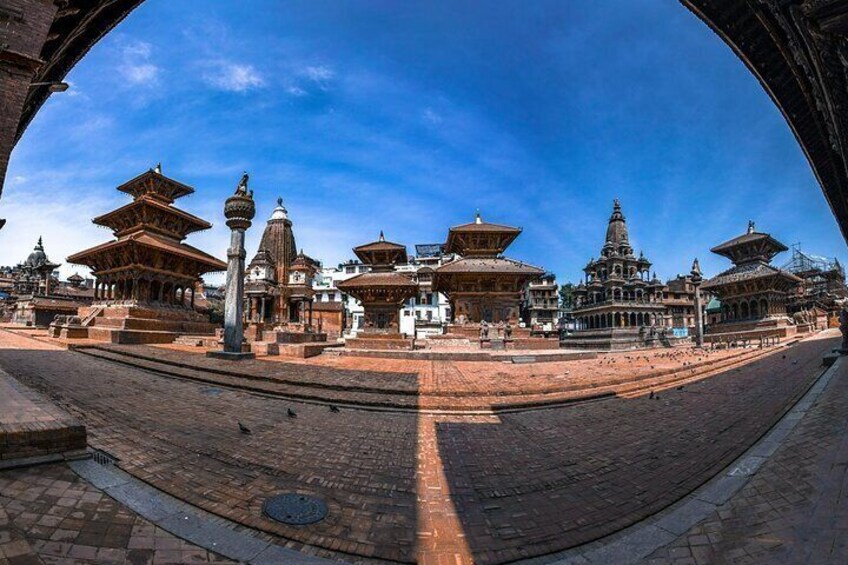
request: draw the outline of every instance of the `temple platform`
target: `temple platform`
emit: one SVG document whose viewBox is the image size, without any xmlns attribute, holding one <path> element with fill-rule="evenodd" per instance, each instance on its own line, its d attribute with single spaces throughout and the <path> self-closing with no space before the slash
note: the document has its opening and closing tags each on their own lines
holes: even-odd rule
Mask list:
<svg viewBox="0 0 848 565">
<path fill-rule="evenodd" d="M 10 461 L 57 456 L 68 459 L 86 455 L 86 427 L 51 403 L 45 398 L 16 380 L 4 372 L 0 371 L 0 468 L 10 465 Z"/>
<path fill-rule="evenodd" d="M 762 339 L 784 339 L 793 337 L 800 333 L 809 333 L 813 330 L 809 326 L 801 327 L 792 324 L 787 317 L 752 321 L 719 323 L 708 327 L 704 337 L 705 343 L 725 343 L 733 341 L 756 341 Z"/>
<path fill-rule="evenodd" d="M 449 324 L 443 337 L 465 337 L 472 341 L 478 341 L 480 337 L 480 324 Z M 511 337 L 514 339 L 531 337 L 531 332 L 529 328 L 524 328 L 513 326 Z M 489 337 L 494 338 L 503 337 L 503 328 L 495 324 L 489 324 Z"/>
<path fill-rule="evenodd" d="M 54 322 L 50 327 L 50 337 L 69 339 L 90 339 L 120 344 L 142 344 L 171 343 L 184 334 L 195 335 L 214 336 L 216 328 L 204 315 L 189 309 L 176 307 L 172 308 L 151 306 L 129 305 L 95 305 L 79 309 L 77 319 L 70 317 Z"/>
<path fill-rule="evenodd" d="M 362 350 L 411 350 L 414 348 L 415 340 L 411 338 L 407 338 L 405 334 L 395 333 L 360 332 L 355 338 L 347 338 L 345 341 L 345 349 Z"/>
<path fill-rule="evenodd" d="M 534 350 L 528 349 L 500 350 L 474 348 L 463 348 L 420 350 L 384 350 L 352 349 L 343 348 L 332 352 L 338 355 L 352 357 L 368 357 L 378 359 L 397 359 L 422 361 L 481 362 L 502 362 L 519 364 L 526 363 L 561 362 L 578 360 L 595 359 L 599 355 L 595 351 L 564 351 L 557 349 Z"/>
<path fill-rule="evenodd" d="M 690 342 L 689 338 L 675 338 L 668 332 L 664 338 L 658 335 L 650 337 L 640 332 L 638 328 L 608 328 L 592 330 L 581 330 L 563 338 L 560 343 L 563 348 L 576 349 L 584 349 L 602 351 L 617 351 L 641 349 L 649 349 L 661 347 L 671 347 Z"/>
</svg>

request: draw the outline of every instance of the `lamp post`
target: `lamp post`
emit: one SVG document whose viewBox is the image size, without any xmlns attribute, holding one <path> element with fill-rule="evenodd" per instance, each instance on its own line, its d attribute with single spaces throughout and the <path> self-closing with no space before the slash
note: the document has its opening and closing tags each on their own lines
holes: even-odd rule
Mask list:
<svg viewBox="0 0 848 565">
<path fill-rule="evenodd" d="M 53 93 L 65 92 L 69 88 L 69 84 L 65 82 L 59 81 L 54 81 L 52 82 L 38 82 L 30 83 L 29 88 L 40 86 L 47 86 L 49 91 Z"/>
<path fill-rule="evenodd" d="M 227 226 L 231 229 L 231 240 L 228 252 L 228 263 L 224 312 L 224 330 L 223 351 L 208 351 L 207 356 L 221 359 L 238 360 L 255 358 L 255 354 L 242 352 L 244 338 L 243 313 L 244 276 L 246 252 L 244 247 L 245 231 L 251 226 L 255 213 L 255 204 L 252 197 L 252 191 L 248 191 L 248 174 L 245 172 L 233 195 L 225 201 L 224 212 Z"/>
<path fill-rule="evenodd" d="M 702 274 L 700 268 L 699 263 L 697 258 L 694 259 L 691 271 L 691 278 L 694 289 L 695 322 L 696 324 L 696 347 L 703 347 L 703 326 L 701 300 L 699 288 L 703 280 Z"/>
</svg>

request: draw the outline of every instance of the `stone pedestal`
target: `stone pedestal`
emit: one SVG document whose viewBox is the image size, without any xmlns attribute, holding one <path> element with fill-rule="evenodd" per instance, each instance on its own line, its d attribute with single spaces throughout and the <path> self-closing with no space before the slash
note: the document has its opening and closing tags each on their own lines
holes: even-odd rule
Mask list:
<svg viewBox="0 0 848 565">
<path fill-rule="evenodd" d="M 251 352 L 232 352 L 215 350 L 215 351 L 206 351 L 206 357 L 231 361 L 235 361 L 255 359 L 256 355 Z"/>
</svg>

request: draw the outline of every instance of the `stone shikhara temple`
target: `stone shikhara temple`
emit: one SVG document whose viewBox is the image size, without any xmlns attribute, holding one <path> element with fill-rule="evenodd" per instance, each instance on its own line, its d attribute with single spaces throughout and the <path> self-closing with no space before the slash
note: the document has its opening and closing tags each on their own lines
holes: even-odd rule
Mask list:
<svg viewBox="0 0 848 565">
<path fill-rule="evenodd" d="M 277 198 L 277 205 L 267 223 L 256 254 L 248 266 L 245 281 L 245 316 L 249 324 L 268 324 L 274 326 L 290 326 L 294 329 L 304 329 L 312 326 L 311 307 L 313 296 L 312 281 L 320 266 L 317 261 L 297 250 L 292 224 L 281 198 Z"/>
<path fill-rule="evenodd" d="M 355 339 L 347 339 L 347 346 L 356 348 L 391 349 L 411 348 L 413 339 L 400 333 L 399 314 L 404 302 L 418 294 L 418 286 L 409 274 L 396 271 L 394 266 L 408 262 L 406 247 L 386 240 L 382 231 L 378 240 L 352 249 L 357 257 L 365 264 L 371 267 L 370 271 L 337 283 L 337 288 L 359 300 L 364 308 L 364 326 Z"/>
<path fill-rule="evenodd" d="M 630 244 L 628 230 L 619 200 L 615 199 L 607 228 L 605 240 L 598 259 L 591 259 L 584 268 L 586 283 L 581 282 L 575 290 L 576 306 L 573 313 L 579 331 L 564 341 L 567 346 L 609 349 L 632 347 L 640 342 L 640 328 L 646 326 L 657 326 L 662 324 L 665 307 L 662 303 L 663 284 L 655 276 L 649 279 L 651 263 L 641 253 L 636 257 Z"/>
<path fill-rule="evenodd" d="M 67 261 L 88 266 L 96 280 L 94 305 L 79 310 L 79 319 L 58 320 L 53 326 L 53 333 L 67 337 L 89 337 L 117 343 L 153 343 L 172 342 L 179 334 L 214 334 L 214 327 L 205 316 L 194 311 L 195 289 L 203 274 L 226 270 L 226 264 L 212 256 L 182 242 L 191 233 L 211 228 L 211 224 L 173 206 L 174 200 L 193 193 L 194 189 L 163 175 L 159 166 L 119 186 L 118 190 L 134 197 L 131 203 L 94 219 L 94 223 L 110 228 L 117 239 L 69 256 Z"/>
<path fill-rule="evenodd" d="M 755 231 L 754 222 L 749 222 L 747 232 L 715 247 L 710 250 L 733 261 L 733 266 L 705 282 L 702 288 L 717 295 L 721 303 L 721 322 L 708 327 L 707 339 L 711 341 L 719 339 L 721 334 L 745 332 L 748 337 L 784 337 L 794 334 L 797 330 L 806 331 L 805 323 L 793 324 L 787 313 L 787 304 L 802 281 L 800 277 L 772 266 L 770 262 L 775 256 L 788 248 L 769 234 Z"/>
<path fill-rule="evenodd" d="M 478 213 L 474 222 L 450 228 L 445 248 L 446 253 L 456 254 L 460 258 L 444 264 L 434 270 L 433 287 L 436 291 L 444 293 L 450 302 L 453 322 L 457 325 L 488 323 L 508 323 L 516 327 L 520 319 L 521 296 L 526 284 L 543 276 L 545 270 L 503 256 L 504 251 L 523 232 L 520 228 L 484 222 Z"/>
<path fill-rule="evenodd" d="M 598 259 L 591 259 L 584 268 L 586 283 L 581 282 L 574 291 L 576 305 L 573 311 L 578 330 L 563 340 L 563 346 L 593 349 L 625 349 L 666 344 L 675 337 L 668 331 L 671 324 L 682 323 L 687 328 L 693 323 L 694 313 L 693 309 L 694 289 L 688 277 L 681 277 L 666 285 L 654 275 L 650 276 L 651 263 L 641 252 L 637 257 L 629 241 L 628 226 L 617 198 L 613 204 L 613 211 L 608 222 L 605 240 Z"/>
</svg>

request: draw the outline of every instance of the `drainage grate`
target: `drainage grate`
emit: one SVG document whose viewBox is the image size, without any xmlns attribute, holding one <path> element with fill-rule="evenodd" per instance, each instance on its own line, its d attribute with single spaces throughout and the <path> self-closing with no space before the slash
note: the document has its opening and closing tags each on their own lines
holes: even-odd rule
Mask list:
<svg viewBox="0 0 848 565">
<path fill-rule="evenodd" d="M 95 462 L 101 465 L 106 466 L 110 466 L 115 464 L 118 460 L 117 458 L 111 455 L 104 451 L 100 450 L 94 450 L 92 457 Z"/>
<path fill-rule="evenodd" d="M 328 510 L 326 503 L 322 500 L 312 496 L 294 493 L 287 493 L 267 499 L 263 504 L 263 513 L 270 518 L 281 523 L 292 525 L 305 525 L 314 523 L 322 520 L 326 517 Z"/>
</svg>

